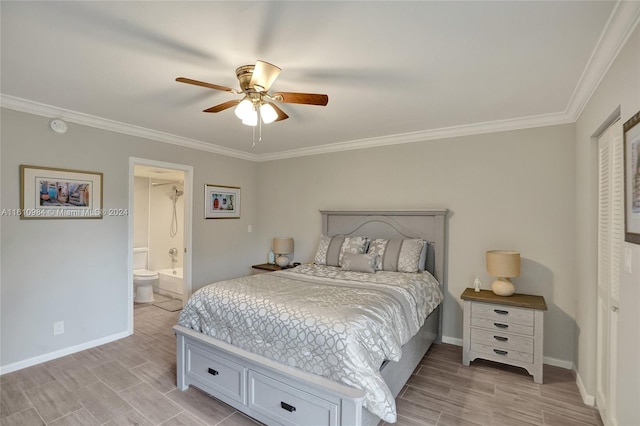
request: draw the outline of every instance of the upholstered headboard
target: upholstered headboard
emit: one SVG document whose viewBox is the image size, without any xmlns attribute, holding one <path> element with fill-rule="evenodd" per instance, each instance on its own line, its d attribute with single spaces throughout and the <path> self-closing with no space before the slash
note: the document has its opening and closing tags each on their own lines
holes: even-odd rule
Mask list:
<svg viewBox="0 0 640 426">
<path fill-rule="evenodd" d="M 437 278 L 444 290 L 446 283 L 446 275 L 445 262 L 447 250 L 446 241 L 446 219 L 447 209 L 433 209 L 429 210 L 418 210 L 352 211 L 322 210 L 322 231 L 324 235 L 332 236 L 337 235 L 360 236 L 391 239 L 396 238 L 420 238 L 429 241 L 429 247 L 427 269 Z M 431 259 L 429 263 L 429 254 Z"/>
</svg>

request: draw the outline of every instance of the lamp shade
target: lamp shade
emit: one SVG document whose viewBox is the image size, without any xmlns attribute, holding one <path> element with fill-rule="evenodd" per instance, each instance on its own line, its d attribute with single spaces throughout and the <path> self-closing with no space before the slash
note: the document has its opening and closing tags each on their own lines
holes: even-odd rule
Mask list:
<svg viewBox="0 0 640 426">
<path fill-rule="evenodd" d="M 250 126 L 257 126 L 258 120 L 258 115 L 257 111 L 253 110 L 252 110 L 248 112 L 247 112 L 245 116 L 242 120 L 242 124 Z"/>
<path fill-rule="evenodd" d="M 273 106 L 267 103 L 265 103 L 260 106 L 260 114 L 263 122 L 266 124 L 273 123 L 271 122 L 275 121 L 278 116 L 278 115 Z"/>
<path fill-rule="evenodd" d="M 234 111 L 236 116 L 242 120 L 245 120 L 252 112 L 254 110 L 252 102 L 249 99 L 245 98 L 238 105 L 235 109 Z"/>
<path fill-rule="evenodd" d="M 277 237 L 273 238 L 273 242 L 272 246 L 274 253 L 279 254 L 288 254 L 293 253 L 294 249 L 294 239 L 290 237 Z"/>
<path fill-rule="evenodd" d="M 504 277 L 502 278 L 516 277 L 520 275 L 520 253 L 516 251 L 504 250 L 492 250 L 486 252 L 486 269 L 489 274 L 495 277 Z"/>
</svg>

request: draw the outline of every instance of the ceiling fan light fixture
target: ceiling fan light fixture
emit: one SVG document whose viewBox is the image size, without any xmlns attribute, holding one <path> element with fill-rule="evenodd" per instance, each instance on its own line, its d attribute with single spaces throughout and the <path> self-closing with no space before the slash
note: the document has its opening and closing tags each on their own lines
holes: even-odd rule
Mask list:
<svg viewBox="0 0 640 426">
<path fill-rule="evenodd" d="M 252 101 L 246 98 L 245 98 L 237 106 L 234 111 L 236 116 L 240 119 L 244 121 L 249 118 L 250 115 L 255 114 L 255 110 Z"/>
<path fill-rule="evenodd" d="M 324 94 L 293 92 L 283 92 L 269 93 L 271 86 L 277 78 L 281 71 L 279 67 L 264 61 L 259 60 L 253 65 L 244 65 L 236 68 L 236 76 L 240 85 L 240 90 L 233 89 L 228 87 L 183 77 L 176 78 L 177 82 L 228 92 L 242 96 L 242 98 L 224 102 L 203 110 L 206 113 L 217 113 L 234 108 L 234 112 L 244 125 L 255 127 L 274 122 L 290 118 L 277 104 L 282 103 L 314 105 L 326 106 L 328 102 L 328 96 Z M 254 129 L 254 145 L 256 129 Z"/>
<path fill-rule="evenodd" d="M 250 126 L 257 126 L 258 122 L 258 114 L 256 110 L 252 110 L 247 112 L 244 118 L 242 118 L 242 124 L 244 124 Z"/>
<path fill-rule="evenodd" d="M 273 122 L 277 119 L 278 115 L 278 114 L 275 110 L 271 105 L 267 103 L 263 103 L 260 107 L 260 113 L 262 120 L 265 124 L 268 124 Z"/>
</svg>

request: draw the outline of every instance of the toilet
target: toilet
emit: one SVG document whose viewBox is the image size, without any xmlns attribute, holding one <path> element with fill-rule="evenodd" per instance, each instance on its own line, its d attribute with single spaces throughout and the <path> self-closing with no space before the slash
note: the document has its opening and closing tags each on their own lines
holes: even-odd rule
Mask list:
<svg viewBox="0 0 640 426">
<path fill-rule="evenodd" d="M 153 287 L 157 282 L 159 277 L 157 272 L 147 270 L 148 260 L 148 248 L 134 248 L 133 255 L 133 264 L 134 268 L 133 272 L 134 296 L 134 302 L 139 303 L 150 303 L 154 302 Z"/>
</svg>

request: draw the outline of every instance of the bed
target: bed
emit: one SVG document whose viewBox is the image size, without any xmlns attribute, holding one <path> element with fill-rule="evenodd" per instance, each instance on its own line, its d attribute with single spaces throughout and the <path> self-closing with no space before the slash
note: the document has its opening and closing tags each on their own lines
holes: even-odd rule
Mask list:
<svg viewBox="0 0 640 426">
<path fill-rule="evenodd" d="M 183 391 L 192 385 L 262 422 L 271 425 L 375 425 L 382 419 L 389 422 L 395 421 L 395 398 L 431 344 L 441 337 L 442 296 L 445 292 L 446 209 L 399 211 L 321 211 L 323 238 L 335 236 L 353 241 L 367 236 L 368 242 L 419 239 L 427 241 L 422 252 L 428 273 L 409 274 L 381 271 L 374 274 L 346 271 L 345 265 L 356 256 L 345 255 L 342 267 L 305 265 L 283 272 L 256 275 L 220 282 L 202 288 L 192 295 L 174 329 L 177 337 L 177 387 Z M 334 312 L 358 320 L 344 325 L 333 317 Z M 233 314 L 224 310 L 228 304 L 234 306 Z M 345 307 L 337 306 L 336 300 L 345 300 Z M 242 328 L 253 334 L 243 338 Z M 369 322 L 369 317 L 379 318 L 377 322 Z M 239 309 L 243 316 L 235 318 Z M 269 301 L 266 309 L 260 304 Z M 294 345 L 289 341 L 300 340 Z"/>
</svg>

